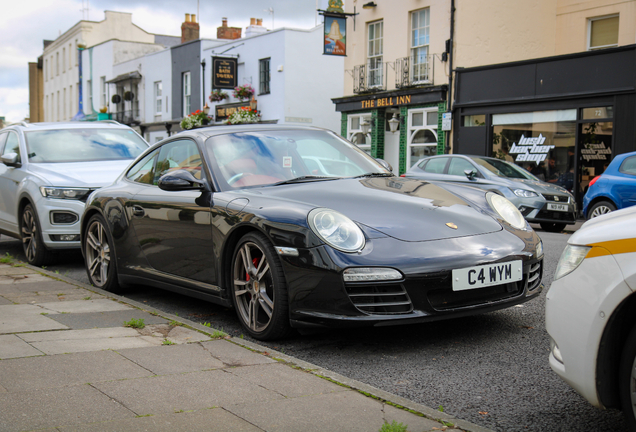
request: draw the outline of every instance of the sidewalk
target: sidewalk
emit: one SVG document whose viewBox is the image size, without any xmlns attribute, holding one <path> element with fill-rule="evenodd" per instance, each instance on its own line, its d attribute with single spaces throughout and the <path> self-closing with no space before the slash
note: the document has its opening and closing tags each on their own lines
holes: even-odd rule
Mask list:
<svg viewBox="0 0 636 432">
<path fill-rule="evenodd" d="M 145 306 L 33 267 L 0 264 L 0 431 L 44 430 L 48 432 L 96 431 L 356 431 L 377 432 L 385 422 L 403 423 L 411 431 L 463 430 L 481 432 L 485 429 L 321 368 L 241 339 L 226 339 L 222 333 L 181 318 L 149 309 Z M 125 322 L 143 319 L 145 327 L 141 329 L 123 326 Z"/>
</svg>

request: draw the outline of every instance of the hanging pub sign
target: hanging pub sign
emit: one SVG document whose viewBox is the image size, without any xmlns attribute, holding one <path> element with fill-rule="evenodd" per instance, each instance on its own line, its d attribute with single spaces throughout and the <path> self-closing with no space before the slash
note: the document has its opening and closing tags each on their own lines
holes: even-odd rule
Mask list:
<svg viewBox="0 0 636 432">
<path fill-rule="evenodd" d="M 237 85 L 238 80 L 237 77 L 237 66 L 238 58 L 214 57 L 212 59 L 212 85 L 213 89 L 234 89 Z"/>
<path fill-rule="evenodd" d="M 354 16 L 353 27 L 355 32 L 355 16 L 358 15 L 355 11 L 354 5 L 354 13 L 345 13 L 343 9 L 343 0 L 329 0 L 328 6 L 327 10 L 318 10 L 319 13 L 324 16 L 324 38 L 323 55 L 346 56 L 346 20 L 348 16 Z"/>
<path fill-rule="evenodd" d="M 324 49 L 323 54 L 327 55 L 346 56 L 346 17 L 331 15 L 324 13 Z"/>
</svg>

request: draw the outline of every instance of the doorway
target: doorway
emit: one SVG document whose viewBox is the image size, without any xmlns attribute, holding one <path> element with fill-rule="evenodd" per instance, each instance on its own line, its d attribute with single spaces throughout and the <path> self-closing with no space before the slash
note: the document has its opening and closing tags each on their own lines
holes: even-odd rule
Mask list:
<svg viewBox="0 0 636 432">
<path fill-rule="evenodd" d="M 613 121 L 588 121 L 579 124 L 578 161 L 578 166 L 576 169 L 577 183 L 576 196 L 577 202 L 581 203 L 591 180 L 603 173 L 611 161 L 612 157 L 613 131 Z M 572 173 L 575 169 L 572 165 Z"/>
</svg>

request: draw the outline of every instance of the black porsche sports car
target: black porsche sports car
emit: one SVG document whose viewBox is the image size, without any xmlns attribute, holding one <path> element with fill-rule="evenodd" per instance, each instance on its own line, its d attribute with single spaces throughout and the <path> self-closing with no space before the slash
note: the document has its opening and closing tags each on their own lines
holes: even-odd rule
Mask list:
<svg viewBox="0 0 636 432">
<path fill-rule="evenodd" d="M 541 241 L 512 203 L 500 195 L 471 187 L 400 178 L 392 174 L 384 161 L 375 160 L 342 137 L 324 129 L 278 125 L 246 125 L 203 128 L 180 133 L 149 148 L 111 185 L 90 194 L 82 220 L 82 248 L 91 284 L 114 292 L 131 282 L 172 290 L 235 308 L 242 324 L 250 335 L 263 340 L 283 337 L 294 328 L 314 328 L 336 326 L 389 325 L 456 317 L 501 309 L 527 301 L 541 292 L 543 250 Z"/>
</svg>

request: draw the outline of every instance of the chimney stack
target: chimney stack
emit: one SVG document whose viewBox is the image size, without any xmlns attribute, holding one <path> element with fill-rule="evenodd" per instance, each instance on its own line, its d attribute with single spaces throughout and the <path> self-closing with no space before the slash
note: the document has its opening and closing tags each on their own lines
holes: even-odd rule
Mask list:
<svg viewBox="0 0 636 432">
<path fill-rule="evenodd" d="M 260 18 L 251 18 L 250 21 L 250 25 L 246 28 L 245 37 L 253 36 L 267 32 L 266 28 L 262 26 L 262 19 Z"/>
<path fill-rule="evenodd" d="M 222 26 L 217 27 L 217 39 L 226 39 L 233 40 L 241 38 L 242 29 L 239 27 L 228 27 L 227 22 L 227 18 L 223 16 L 222 21 Z"/>
<path fill-rule="evenodd" d="M 181 43 L 199 39 L 200 28 L 198 23 L 196 21 L 196 14 L 191 14 L 185 13 L 185 20 L 182 24 L 181 29 L 182 32 Z"/>
</svg>

